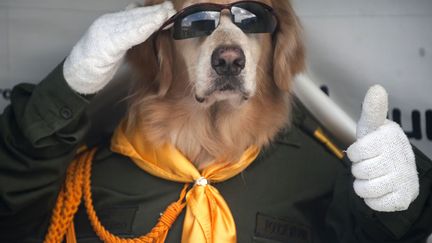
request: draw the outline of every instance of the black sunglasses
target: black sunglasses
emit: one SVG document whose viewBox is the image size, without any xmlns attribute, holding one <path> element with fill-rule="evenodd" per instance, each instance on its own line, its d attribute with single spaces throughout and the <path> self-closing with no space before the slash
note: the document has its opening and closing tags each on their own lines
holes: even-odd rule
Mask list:
<svg viewBox="0 0 432 243">
<path fill-rule="evenodd" d="M 278 23 L 276 16 L 272 7 L 260 2 L 252 1 L 240 1 L 229 4 L 201 3 L 192 5 L 181 10 L 165 22 L 160 29 L 161 30 L 166 29 L 169 25 L 173 24 L 172 28 L 172 35 L 174 39 L 179 40 L 200 37 L 209 35 L 218 27 L 220 20 L 222 10 L 229 9 L 231 13 L 231 21 L 245 33 L 274 33 Z"/>
</svg>

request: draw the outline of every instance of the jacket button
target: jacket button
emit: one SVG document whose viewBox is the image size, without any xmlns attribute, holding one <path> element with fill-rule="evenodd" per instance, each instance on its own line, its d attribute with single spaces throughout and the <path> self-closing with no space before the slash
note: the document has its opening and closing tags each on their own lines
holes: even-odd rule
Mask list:
<svg viewBox="0 0 432 243">
<path fill-rule="evenodd" d="M 70 108 L 66 107 L 62 107 L 60 110 L 60 114 L 62 118 L 63 117 L 65 119 L 70 119 L 72 116 L 72 112 Z"/>
</svg>

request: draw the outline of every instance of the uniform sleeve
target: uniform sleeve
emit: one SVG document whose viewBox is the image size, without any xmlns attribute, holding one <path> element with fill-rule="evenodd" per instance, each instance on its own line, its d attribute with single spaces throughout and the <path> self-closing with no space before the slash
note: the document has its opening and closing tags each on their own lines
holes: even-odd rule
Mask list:
<svg viewBox="0 0 432 243">
<path fill-rule="evenodd" d="M 87 99 L 77 94 L 69 87 L 64 79 L 61 64 L 38 85 L 21 84 L 13 88 L 11 99 L 11 103 L 0 116 L 0 242 L 10 242 L 13 238 L 22 237 L 28 234 L 33 234 L 50 215 L 53 207 L 68 164 L 72 159 L 77 148 L 82 141 L 89 125 L 85 112 L 88 103 Z"/>
<path fill-rule="evenodd" d="M 341 242 L 352 242 L 383 243 L 387 242 L 400 243 L 406 243 L 425 242 L 427 237 L 432 231 L 432 161 L 416 148 L 414 148 L 416 159 L 417 168 L 419 173 L 420 185 L 420 194 L 406 211 L 388 213 L 375 211 L 371 209 L 365 204 L 363 200 L 356 195 L 353 189 L 353 178 L 349 171 L 348 161 L 347 164 L 347 172 L 341 175 L 336 183 L 332 202 L 327 215 L 327 222 L 338 236 Z"/>
</svg>

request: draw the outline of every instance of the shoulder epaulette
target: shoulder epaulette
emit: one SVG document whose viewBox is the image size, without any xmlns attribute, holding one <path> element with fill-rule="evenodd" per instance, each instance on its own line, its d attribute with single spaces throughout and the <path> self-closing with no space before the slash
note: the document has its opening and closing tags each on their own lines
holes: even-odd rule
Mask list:
<svg viewBox="0 0 432 243">
<path fill-rule="evenodd" d="M 335 142 L 330 139 L 328 135 L 325 134 L 324 130 L 319 123 L 301 102 L 296 98 L 294 105 L 295 112 L 301 114 L 297 114 L 297 119 L 293 122 L 297 123 L 298 127 L 305 132 L 322 144 L 333 154 L 338 158 L 342 160 L 344 157 L 344 152 L 337 146 Z"/>
</svg>

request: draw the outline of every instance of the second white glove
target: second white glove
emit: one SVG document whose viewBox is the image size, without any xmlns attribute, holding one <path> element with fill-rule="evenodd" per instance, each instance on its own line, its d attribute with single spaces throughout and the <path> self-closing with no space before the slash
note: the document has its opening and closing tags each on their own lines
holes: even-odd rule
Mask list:
<svg viewBox="0 0 432 243">
<path fill-rule="evenodd" d="M 97 92 L 103 88 L 113 77 L 122 62 L 122 60 L 128 49 L 145 41 L 170 17 L 176 13 L 171 2 L 165 2 L 162 4 L 146 7 L 136 8 L 116 13 L 108 14 L 102 16 L 95 21 L 89 28 L 85 35 L 78 41 L 65 61 L 63 67 L 63 71 L 65 79 L 71 88 L 77 92 L 83 94 L 92 94 Z"/>
<path fill-rule="evenodd" d="M 357 129 L 357 136 L 358 140 L 348 148 L 347 153 L 349 159 L 353 162 L 352 169 L 352 173 L 355 178 L 354 185 L 354 189 L 357 195 L 362 198 L 369 207 L 377 211 L 386 212 L 390 212 L 406 210 L 419 194 L 419 182 L 413 150 L 407 137 L 400 126 L 396 123 L 386 119 L 388 108 L 388 99 L 386 91 L 380 86 L 374 86 L 368 91 L 363 104 L 363 111 Z"/>
</svg>

